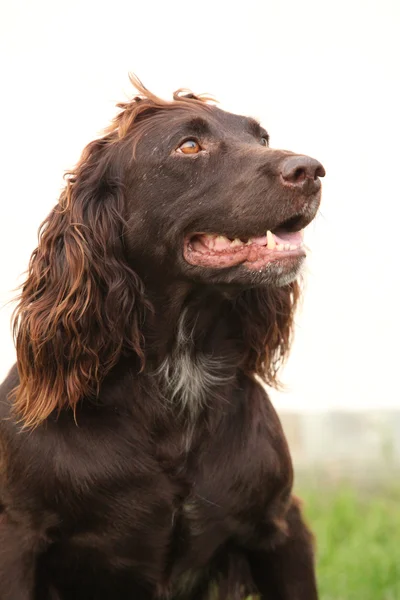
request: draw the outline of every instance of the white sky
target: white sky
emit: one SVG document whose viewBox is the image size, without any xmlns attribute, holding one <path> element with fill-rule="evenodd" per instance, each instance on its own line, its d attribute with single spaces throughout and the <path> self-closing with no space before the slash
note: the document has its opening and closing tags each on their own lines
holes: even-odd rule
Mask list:
<svg viewBox="0 0 400 600">
<path fill-rule="evenodd" d="M 400 3 L 396 0 L 339 0 L 328 2 L 306 0 L 229 2 L 225 1 L 103 2 L 33 0 L 15 0 L 1 3 L 0 26 L 1 93 L 0 112 L 2 122 L 0 216 L 0 303 L 7 301 L 36 244 L 36 229 L 57 199 L 62 183 L 62 173 L 78 160 L 81 150 L 114 115 L 114 103 L 131 94 L 127 73 L 134 70 L 149 88 L 166 97 L 179 86 L 216 95 L 223 108 L 259 117 L 271 135 L 272 145 L 316 156 L 326 167 L 321 215 L 310 229 L 307 240 L 313 251 L 309 259 L 307 290 L 293 352 L 284 376 L 290 392 L 278 396 L 276 405 L 306 410 L 400 406 L 400 394 L 398 386 L 400 321 L 398 313 L 400 280 L 399 270 L 400 170 Z M 9 328 L 10 307 L 0 310 L 0 378 L 15 360 Z"/>
</svg>

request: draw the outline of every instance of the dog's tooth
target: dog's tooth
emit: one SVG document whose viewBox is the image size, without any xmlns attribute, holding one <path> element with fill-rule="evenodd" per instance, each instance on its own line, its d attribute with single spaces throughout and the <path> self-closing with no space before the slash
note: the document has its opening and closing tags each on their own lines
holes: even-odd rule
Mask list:
<svg viewBox="0 0 400 600">
<path fill-rule="evenodd" d="M 206 245 L 209 249 L 213 249 L 216 237 L 215 234 L 205 234 L 202 236 Z"/>
<path fill-rule="evenodd" d="M 232 241 L 231 242 L 231 247 L 234 247 L 243 245 L 243 244 L 240 239 L 236 238 Z"/>
<path fill-rule="evenodd" d="M 268 230 L 266 233 L 267 241 L 267 248 L 270 250 L 274 250 L 277 244 L 276 243 L 275 237 L 272 233 L 272 232 Z"/>
<path fill-rule="evenodd" d="M 283 251 L 284 249 L 284 244 L 277 244 L 275 249 L 279 251 Z"/>
<path fill-rule="evenodd" d="M 214 250 L 218 251 L 221 250 L 225 250 L 225 249 L 230 247 L 230 240 L 226 237 L 221 235 L 217 235 L 215 239 L 214 244 Z"/>
<path fill-rule="evenodd" d="M 229 247 L 230 243 L 231 245 L 231 240 L 228 238 L 224 236 L 220 235 L 221 236 L 217 236 L 217 238 L 218 242 L 225 245 Z"/>
<path fill-rule="evenodd" d="M 294 244 L 290 244 L 290 248 L 288 249 L 292 250 L 296 250 L 298 247 L 298 246 Z"/>
</svg>

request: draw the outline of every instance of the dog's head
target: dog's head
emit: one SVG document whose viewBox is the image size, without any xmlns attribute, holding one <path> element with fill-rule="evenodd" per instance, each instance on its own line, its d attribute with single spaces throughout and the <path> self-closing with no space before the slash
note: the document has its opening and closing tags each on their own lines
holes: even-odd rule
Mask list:
<svg viewBox="0 0 400 600">
<path fill-rule="evenodd" d="M 140 137 L 135 140 L 135 159 L 130 169 L 127 196 L 130 208 L 130 220 L 126 239 L 133 256 L 147 256 L 152 269 L 209 284 L 237 284 L 245 287 L 269 284 L 276 286 L 285 285 L 297 277 L 305 255 L 302 232 L 315 216 L 320 202 L 320 178 L 325 174 L 322 165 L 312 158 L 270 148 L 268 133 L 253 119 L 231 114 L 193 98 L 159 110 L 140 125 Z M 138 133 L 132 128 L 133 140 Z"/>
<path fill-rule="evenodd" d="M 76 169 L 67 175 L 67 184 L 59 202 L 42 225 L 38 248 L 34 252 L 14 320 L 20 381 L 14 405 L 27 425 L 36 425 L 52 412 L 65 406 L 75 407 L 81 398 L 96 395 L 102 380 L 123 354 L 131 353 L 144 361 L 143 326 L 151 290 L 156 293 L 175 282 L 254 292 L 251 303 L 238 300 L 248 355 L 247 370 L 266 374 L 265 379 L 274 383 L 277 360 L 287 353 L 294 306 L 298 293 L 297 277 L 305 255 L 301 233 L 315 216 L 320 202 L 320 178 L 325 169 L 314 159 L 269 147 L 269 135 L 255 120 L 222 111 L 205 98 L 177 91 L 172 102 L 162 101 L 134 80 L 141 95 L 120 106 L 121 110 L 102 138 L 88 144 Z"/>
</svg>

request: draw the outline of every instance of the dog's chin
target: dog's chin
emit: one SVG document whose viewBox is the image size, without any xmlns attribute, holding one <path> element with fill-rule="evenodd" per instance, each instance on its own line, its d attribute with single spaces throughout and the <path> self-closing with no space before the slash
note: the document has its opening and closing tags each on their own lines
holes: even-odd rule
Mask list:
<svg viewBox="0 0 400 600">
<path fill-rule="evenodd" d="M 239 266 L 236 273 L 231 282 L 246 287 L 256 287 L 266 285 L 274 287 L 281 287 L 286 285 L 297 279 L 301 273 L 305 258 L 305 253 L 283 257 L 270 262 L 261 268 L 256 268 L 252 265 L 244 264 Z"/>
<path fill-rule="evenodd" d="M 186 273 L 190 279 L 209 285 L 222 286 L 229 286 L 235 288 L 246 289 L 263 286 L 280 287 L 287 285 L 297 279 L 301 274 L 305 258 L 305 254 L 302 255 L 282 257 L 274 261 L 273 260 L 262 266 L 259 264 L 257 268 L 253 265 L 245 263 L 231 267 L 223 268 L 208 268 L 203 266 L 191 267 Z"/>
</svg>

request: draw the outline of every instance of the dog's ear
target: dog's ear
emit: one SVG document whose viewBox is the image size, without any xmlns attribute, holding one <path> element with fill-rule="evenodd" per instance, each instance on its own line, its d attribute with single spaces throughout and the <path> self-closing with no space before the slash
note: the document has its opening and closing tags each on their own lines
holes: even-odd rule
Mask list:
<svg viewBox="0 0 400 600">
<path fill-rule="evenodd" d="M 274 387 L 279 387 L 278 372 L 288 355 L 291 345 L 296 307 L 300 297 L 300 281 L 295 281 L 285 286 L 257 288 L 245 291 L 237 300 L 236 306 L 237 314 L 242 326 L 243 338 L 243 345 L 244 367 L 247 372 L 256 374 L 268 384 Z"/>
<path fill-rule="evenodd" d="M 141 328 L 145 307 L 144 289 L 140 279 L 128 264 L 124 246 L 124 236 L 126 224 L 122 166 L 117 157 L 115 146 L 106 137 L 88 144 L 76 169 L 67 176 L 67 184 L 59 202 L 41 226 L 38 246 L 31 258 L 27 276 L 14 317 L 14 327 L 20 383 L 14 392 L 14 408 L 26 427 L 36 426 L 52 413 L 68 407 L 74 410 L 82 397 L 96 397 L 101 382 L 123 353 L 136 353 L 139 368 L 143 358 Z"/>
</svg>

